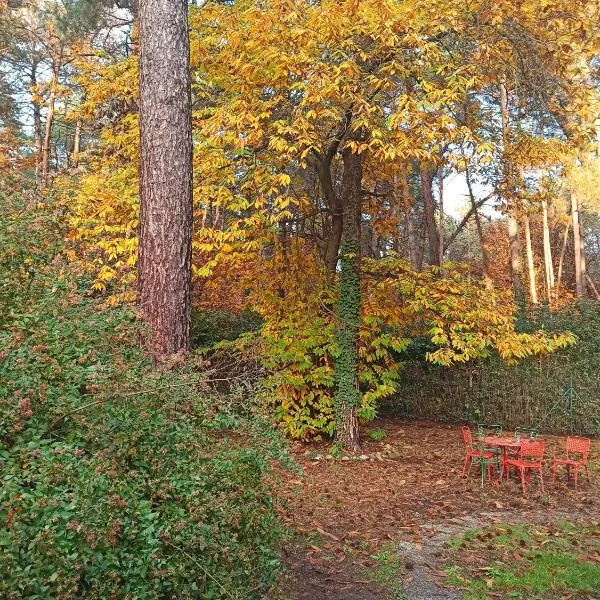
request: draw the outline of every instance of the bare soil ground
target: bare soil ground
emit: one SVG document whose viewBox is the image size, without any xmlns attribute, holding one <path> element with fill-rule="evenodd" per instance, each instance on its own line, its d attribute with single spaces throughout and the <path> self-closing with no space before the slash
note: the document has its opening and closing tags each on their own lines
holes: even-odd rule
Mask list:
<svg viewBox="0 0 600 600">
<path fill-rule="evenodd" d="M 373 441 L 365 434 L 362 455 L 332 457 L 326 444 L 294 444 L 293 455 L 303 470 L 302 474 L 284 474 L 277 493 L 282 518 L 297 535 L 284 551 L 283 559 L 287 572 L 283 579 L 280 594 L 286 600 L 364 600 L 394 598 L 461 598 L 460 592 L 443 587 L 437 560 L 442 554 L 440 543 L 453 534 L 475 526 L 502 521 L 521 521 L 552 522 L 562 517 L 594 522 L 600 518 L 600 482 L 597 472 L 600 461 L 600 440 L 592 441 L 592 481 L 580 480 L 579 491 L 567 486 L 563 470 L 554 486 L 551 481 L 550 467 L 553 449 L 563 447 L 565 438 L 547 435 L 542 436 L 546 444 L 546 489 L 543 494 L 535 481 L 528 487 L 528 496 L 522 497 L 518 482 L 486 483 L 482 489 L 476 466 L 469 478 L 461 477 L 464 449 L 459 426 L 387 419 L 370 425 L 369 430 L 382 429 L 387 434 L 383 440 Z M 405 583 L 402 596 L 373 581 L 369 574 L 378 563 L 373 557 L 391 545 L 399 550 L 399 560 Z"/>
</svg>

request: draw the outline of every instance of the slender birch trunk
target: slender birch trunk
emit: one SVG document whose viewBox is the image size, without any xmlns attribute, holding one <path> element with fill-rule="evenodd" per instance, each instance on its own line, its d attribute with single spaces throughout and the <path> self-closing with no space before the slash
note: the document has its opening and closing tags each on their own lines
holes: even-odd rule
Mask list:
<svg viewBox="0 0 600 600">
<path fill-rule="evenodd" d="M 571 213 L 573 226 L 574 248 L 575 279 L 576 287 L 576 297 L 581 298 L 586 296 L 585 275 L 585 264 L 583 258 L 583 254 L 582 239 L 579 218 L 579 202 L 575 193 L 571 191 Z"/>
<path fill-rule="evenodd" d="M 73 149 L 71 157 L 71 163 L 74 168 L 78 166 L 81 142 L 81 138 L 82 122 L 78 119 L 76 123 L 73 145 Z"/>
<path fill-rule="evenodd" d="M 526 252 L 528 269 L 528 273 L 530 297 L 532 304 L 539 304 L 538 298 L 536 280 L 534 260 L 532 245 L 531 240 L 530 223 L 528 214 L 524 212 L 523 219 L 525 236 L 526 246 Z"/>
<path fill-rule="evenodd" d="M 563 242 L 559 259 L 556 287 L 556 296 L 560 288 L 563 268 L 564 260 L 565 255 L 568 242 L 569 231 L 571 223 L 571 219 L 570 217 L 565 229 L 563 238 Z"/>
<path fill-rule="evenodd" d="M 42 148 L 41 161 L 41 170 L 39 182 L 39 189 L 41 193 L 46 189 L 48 182 L 50 155 L 51 148 L 50 144 L 53 124 L 55 111 L 56 91 L 56 87 L 58 82 L 57 67 L 54 65 L 50 86 L 50 91 L 48 101 L 48 108 L 46 117 L 45 130 Z"/>
<path fill-rule="evenodd" d="M 545 264 L 545 275 L 547 294 L 548 299 L 550 300 L 555 283 L 552 254 L 550 239 L 550 234 L 548 218 L 548 208 L 546 200 L 542 200 L 543 228 L 544 266 Z"/>
</svg>

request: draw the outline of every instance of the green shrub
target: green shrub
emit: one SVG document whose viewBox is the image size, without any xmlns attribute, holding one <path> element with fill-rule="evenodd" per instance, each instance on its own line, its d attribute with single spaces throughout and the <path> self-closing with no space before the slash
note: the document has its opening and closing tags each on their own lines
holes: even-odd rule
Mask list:
<svg viewBox="0 0 600 600">
<path fill-rule="evenodd" d="M 368 432 L 368 435 L 371 440 L 376 441 L 380 441 L 386 438 L 386 433 L 384 430 L 380 429 L 373 429 Z"/>
<path fill-rule="evenodd" d="M 0 597 L 9 599 L 38 598 L 157 598 L 263 598 L 278 573 L 277 547 L 281 533 L 265 480 L 272 458 L 281 456 L 280 438 L 246 409 L 238 412 L 234 395 L 219 404 L 192 363 L 171 371 L 154 372 L 137 346 L 138 326 L 128 307 L 109 308 L 82 294 L 62 254 L 50 243 L 45 258 L 31 262 L 27 253 L 18 253 L 15 248 L 27 238 L 27 226 L 14 213 L 8 216 L 0 211 L 0 230 L 9 242 L 0 248 L 0 281 L 4 320 L 0 333 L 0 565 Z M 58 224 L 41 211 L 23 218 L 37 222 L 29 237 L 32 245 L 43 230 L 48 242 L 59 237 Z M 14 269 L 26 276 L 10 282 Z"/>
<path fill-rule="evenodd" d="M 278 564 L 275 548 L 280 534 L 269 495 L 262 476 L 268 466 L 265 453 L 201 427 L 202 413 L 191 406 L 186 413 L 177 397 L 106 405 L 93 427 L 92 443 L 56 441 L 38 438 L 2 451 L 1 521 L 0 598 L 223 598 L 227 593 L 240 598 L 261 598 L 277 574 Z"/>
</svg>

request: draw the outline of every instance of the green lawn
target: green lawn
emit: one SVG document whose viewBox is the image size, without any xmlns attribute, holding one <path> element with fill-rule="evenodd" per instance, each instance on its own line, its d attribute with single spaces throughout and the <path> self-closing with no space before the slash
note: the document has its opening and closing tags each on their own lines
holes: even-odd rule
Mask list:
<svg viewBox="0 0 600 600">
<path fill-rule="evenodd" d="M 560 521 L 550 526 L 500 524 L 465 533 L 449 541 L 445 563 L 446 583 L 465 589 L 465 600 L 483 600 L 501 594 L 510 598 L 522 598 L 528 600 L 555 599 L 564 596 L 571 598 L 592 599 L 600 598 L 600 526 L 596 524 L 586 526 L 564 521 Z"/>
</svg>

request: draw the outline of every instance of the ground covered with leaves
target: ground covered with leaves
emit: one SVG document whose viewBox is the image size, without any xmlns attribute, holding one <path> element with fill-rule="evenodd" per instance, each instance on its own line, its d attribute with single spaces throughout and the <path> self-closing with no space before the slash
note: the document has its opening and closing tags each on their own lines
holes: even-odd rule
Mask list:
<svg viewBox="0 0 600 600">
<path fill-rule="evenodd" d="M 453 552 L 452 540 L 458 535 L 496 523 L 536 522 L 548 533 L 558 520 L 580 523 L 592 532 L 600 519 L 599 484 L 595 472 L 599 463 L 600 442 L 592 441 L 592 482 L 583 481 L 577 491 L 567 485 L 562 471 L 553 486 L 550 471 L 552 451 L 564 444 L 564 438 L 546 435 L 546 490 L 543 494 L 533 482 L 524 498 L 517 482 L 487 483 L 482 489 L 475 469 L 468 480 L 461 477 L 464 447 L 458 426 L 388 420 L 374 424 L 366 433 L 362 456 L 344 456 L 325 444 L 297 445 L 292 450 L 304 473 L 284 476 L 278 494 L 278 502 L 284 521 L 297 535 L 287 546 L 284 558 L 288 571 L 282 582 L 282 597 L 299 599 L 460 598 L 465 591 L 452 588 L 472 588 L 471 580 L 482 574 L 462 570 L 460 553 Z M 494 561 L 501 560 L 504 549 L 499 549 L 499 558 L 493 549 L 476 568 L 493 567 Z M 482 593 L 505 594 L 496 590 L 496 577 L 490 589 L 486 582 Z M 591 552 L 589 563 L 597 578 L 597 554 Z M 577 589 L 568 585 L 564 588 L 576 598 Z M 430 579 L 429 586 L 421 587 L 424 579 Z"/>
<path fill-rule="evenodd" d="M 466 590 L 465 597 L 471 600 L 484 600 L 491 594 L 520 598 L 597 598 L 599 593 L 600 573 L 600 526 L 598 522 L 590 524 L 578 519 L 573 521 L 560 520 L 549 525 L 531 524 L 497 524 L 461 534 L 450 541 L 447 560 L 451 565 L 447 567 L 448 581 Z"/>
</svg>

